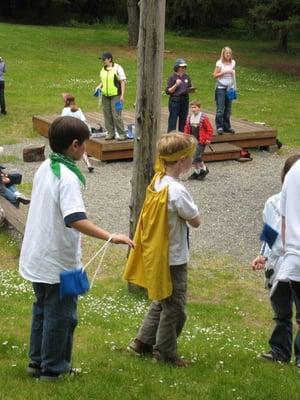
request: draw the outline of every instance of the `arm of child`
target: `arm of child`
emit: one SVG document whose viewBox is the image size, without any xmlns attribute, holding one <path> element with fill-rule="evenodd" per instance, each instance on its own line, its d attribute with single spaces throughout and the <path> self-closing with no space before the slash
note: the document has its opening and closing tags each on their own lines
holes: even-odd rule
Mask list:
<svg viewBox="0 0 300 400">
<path fill-rule="evenodd" d="M 267 258 L 265 256 L 261 255 L 259 255 L 251 262 L 251 266 L 253 270 L 259 270 L 264 269 Z"/>
<path fill-rule="evenodd" d="M 69 225 L 73 228 L 84 234 L 97 238 L 104 240 L 108 240 L 111 235 L 109 232 L 99 227 L 92 222 L 87 219 L 80 219 L 82 220 L 75 221 L 70 223 Z M 128 237 L 126 235 L 122 234 L 114 234 L 112 239 L 112 243 L 119 244 L 124 244 L 130 246 L 132 249 L 135 245 L 134 242 Z"/>
<path fill-rule="evenodd" d="M 197 216 L 189 220 L 187 220 L 188 224 L 195 228 L 198 228 L 199 227 L 201 222 L 200 215 L 198 214 Z"/>
</svg>

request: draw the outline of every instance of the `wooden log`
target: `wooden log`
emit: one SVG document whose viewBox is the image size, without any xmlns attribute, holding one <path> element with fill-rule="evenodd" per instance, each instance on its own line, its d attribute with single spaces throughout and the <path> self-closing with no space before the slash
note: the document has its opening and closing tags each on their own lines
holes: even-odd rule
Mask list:
<svg viewBox="0 0 300 400">
<path fill-rule="evenodd" d="M 23 150 L 23 161 L 26 162 L 31 162 L 44 161 L 45 159 L 44 149 L 45 151 L 45 145 L 38 146 L 36 145 L 27 145 Z"/>
<path fill-rule="evenodd" d="M 0 228 L 3 224 L 5 219 L 5 214 L 4 210 L 0 205 Z"/>
</svg>

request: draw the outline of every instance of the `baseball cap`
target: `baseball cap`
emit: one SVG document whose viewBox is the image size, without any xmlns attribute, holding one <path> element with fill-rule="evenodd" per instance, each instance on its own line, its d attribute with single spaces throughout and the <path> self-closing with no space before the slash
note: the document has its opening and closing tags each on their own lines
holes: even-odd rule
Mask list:
<svg viewBox="0 0 300 400">
<path fill-rule="evenodd" d="M 107 59 L 112 59 L 113 57 L 111 53 L 109 52 L 105 52 L 101 54 L 99 58 L 100 59 L 104 60 Z"/>
<path fill-rule="evenodd" d="M 182 67 L 187 66 L 187 64 L 184 59 L 180 58 L 178 59 L 176 59 L 175 63 L 175 67 Z"/>
</svg>

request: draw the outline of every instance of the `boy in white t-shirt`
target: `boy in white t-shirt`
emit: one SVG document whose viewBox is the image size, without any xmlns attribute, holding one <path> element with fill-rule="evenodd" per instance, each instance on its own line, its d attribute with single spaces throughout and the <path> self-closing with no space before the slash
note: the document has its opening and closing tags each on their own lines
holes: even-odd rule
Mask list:
<svg viewBox="0 0 300 400">
<path fill-rule="evenodd" d="M 177 353 L 177 339 L 183 328 L 186 318 L 187 265 L 189 257 L 188 240 L 188 225 L 197 228 L 200 224 L 200 218 L 198 208 L 189 193 L 179 180 L 180 174 L 186 172 L 191 168 L 193 155 L 195 151 L 196 142 L 192 135 L 183 135 L 179 133 L 164 134 L 158 143 L 158 171 L 151 184 L 151 190 L 158 195 L 167 189 L 166 203 L 163 203 L 162 198 L 154 199 L 154 214 L 158 214 L 160 220 L 155 219 L 153 213 L 149 215 L 149 219 L 143 217 L 147 211 L 145 207 L 149 206 L 149 195 L 145 200 L 144 206 L 141 214 L 142 222 L 137 228 L 142 230 L 140 237 L 136 232 L 135 238 L 141 237 L 141 243 L 137 243 L 135 253 L 141 245 L 143 260 L 136 258 L 130 263 L 130 254 L 124 276 L 129 282 L 136 282 L 141 274 L 138 270 L 143 263 L 146 267 L 145 273 L 146 277 L 145 284 L 140 285 L 148 288 L 148 293 L 153 292 L 158 293 L 158 297 L 152 296 L 153 301 L 135 340 L 130 344 L 130 348 L 138 354 L 153 354 L 154 359 L 171 363 L 176 366 L 186 366 L 187 362 L 179 357 Z M 170 291 L 168 297 L 159 296 L 162 291 L 164 273 L 163 268 L 164 262 L 170 275 Z M 146 230 L 151 221 L 157 226 L 150 236 L 146 237 Z M 160 250 L 166 245 L 167 257 L 161 257 L 164 253 Z M 161 221 L 166 215 L 166 226 L 160 226 Z M 149 270 L 156 265 L 156 269 L 151 276 Z"/>
<path fill-rule="evenodd" d="M 73 333 L 77 323 L 77 296 L 60 298 L 60 272 L 81 268 L 81 257 L 80 232 L 104 240 L 108 240 L 110 234 L 88 220 L 86 214 L 81 192 L 81 184 L 85 184 L 85 179 L 75 162 L 81 158 L 85 150 L 85 142 L 89 137 L 89 130 L 85 123 L 73 117 L 59 117 L 51 125 L 49 129 L 49 141 L 52 152 L 47 160 L 42 163 L 34 177 L 31 202 L 20 257 L 20 274 L 26 279 L 32 282 L 36 299 L 33 305 L 33 310 L 29 354 L 31 361 L 28 367 L 28 373 L 43 380 L 56 380 L 63 373 L 72 372 L 71 361 Z M 113 235 L 112 242 L 126 244 L 133 247 L 133 242 L 126 236 L 122 234 Z"/>
</svg>

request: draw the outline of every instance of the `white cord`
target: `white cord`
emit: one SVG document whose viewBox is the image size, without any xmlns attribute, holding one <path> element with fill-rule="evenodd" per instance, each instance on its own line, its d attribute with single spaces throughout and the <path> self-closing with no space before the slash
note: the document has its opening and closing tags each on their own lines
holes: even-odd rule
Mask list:
<svg viewBox="0 0 300 400">
<path fill-rule="evenodd" d="M 87 268 L 94 259 L 102 253 L 98 265 L 91 281 L 90 287 L 91 289 L 93 285 L 97 274 L 102 264 L 103 259 L 107 250 L 108 246 L 113 238 L 114 234 L 112 234 L 104 244 L 92 257 L 86 264 L 83 268 L 83 271 Z"/>
</svg>

